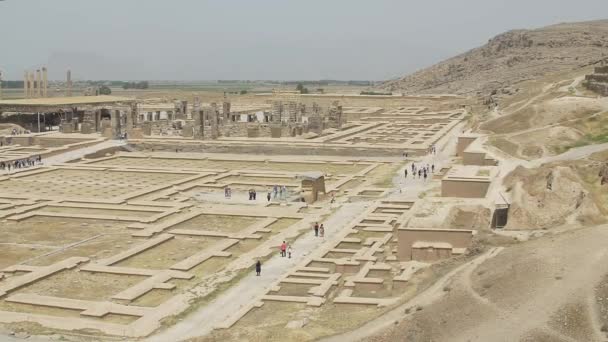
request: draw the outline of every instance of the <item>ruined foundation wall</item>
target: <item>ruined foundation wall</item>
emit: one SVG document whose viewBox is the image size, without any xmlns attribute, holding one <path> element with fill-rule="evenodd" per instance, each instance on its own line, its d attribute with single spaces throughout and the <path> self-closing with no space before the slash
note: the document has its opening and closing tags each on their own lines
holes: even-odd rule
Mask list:
<svg viewBox="0 0 608 342">
<path fill-rule="evenodd" d="M 355 148 L 351 146 L 337 147 L 314 147 L 297 145 L 249 144 L 223 144 L 216 141 L 212 144 L 206 144 L 202 143 L 194 144 L 171 142 L 134 141 L 129 141 L 135 149 L 142 151 L 160 151 L 173 152 L 177 149 L 182 152 L 201 152 L 201 150 L 210 153 L 247 153 L 251 154 L 308 155 L 349 156 L 363 157 L 372 155 L 383 157 L 401 157 L 402 151 L 398 149 L 387 149 Z"/>
<path fill-rule="evenodd" d="M 416 242 L 438 242 L 449 243 L 454 248 L 466 248 L 470 246 L 472 238 L 472 231 L 468 230 L 456 230 L 434 229 L 414 229 L 410 230 L 406 229 L 400 229 L 397 231 L 398 243 L 398 259 L 401 261 L 407 261 L 412 260 L 413 253 L 412 252 L 412 245 Z"/>
<path fill-rule="evenodd" d="M 487 192 L 491 182 L 486 181 L 464 180 L 449 180 L 443 179 L 441 188 L 442 192 L 441 197 L 479 198 L 485 198 Z"/>
</svg>

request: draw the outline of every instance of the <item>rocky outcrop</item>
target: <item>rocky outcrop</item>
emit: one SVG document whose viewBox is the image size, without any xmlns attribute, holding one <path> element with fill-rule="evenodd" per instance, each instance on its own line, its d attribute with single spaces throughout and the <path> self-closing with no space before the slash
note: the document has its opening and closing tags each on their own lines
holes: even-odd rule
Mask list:
<svg viewBox="0 0 608 342">
<path fill-rule="evenodd" d="M 608 20 L 561 24 L 534 30 L 518 30 L 506 32 L 489 40 L 487 44 L 445 61 L 402 78 L 385 82 L 379 88 L 393 92 L 416 93 L 444 93 L 467 94 L 489 96 L 492 92 L 517 91 L 509 86 L 521 81 L 535 78 L 548 73 L 571 69 L 596 63 L 608 47 Z"/>
<path fill-rule="evenodd" d="M 604 61 L 600 67 L 596 67 L 593 74 L 586 75 L 584 83 L 583 83 L 586 88 L 599 94 L 602 96 L 608 96 L 608 65 L 604 65 L 605 63 Z"/>
<path fill-rule="evenodd" d="M 600 183 L 602 185 L 608 184 L 608 161 L 601 166 L 599 173 Z"/>
</svg>

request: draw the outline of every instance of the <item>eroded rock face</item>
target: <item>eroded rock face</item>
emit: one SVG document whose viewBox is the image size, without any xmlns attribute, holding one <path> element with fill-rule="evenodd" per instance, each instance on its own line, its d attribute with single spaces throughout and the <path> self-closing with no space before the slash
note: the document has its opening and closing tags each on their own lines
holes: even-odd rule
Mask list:
<svg viewBox="0 0 608 342">
<path fill-rule="evenodd" d="M 602 185 L 608 184 L 608 162 L 605 162 L 600 169 L 599 174 L 601 186 Z"/>
<path fill-rule="evenodd" d="M 583 182 L 575 172 L 569 167 L 543 167 L 535 169 L 527 169 L 520 166 L 505 178 L 505 185 L 510 189 L 512 201 L 508 220 L 507 229 L 548 229 L 568 223 L 581 224 L 588 224 L 601 222 L 604 218 L 601 212 L 584 186 Z M 548 179 L 551 179 L 551 187 L 548 186 Z"/>
<path fill-rule="evenodd" d="M 592 63 L 597 62 L 608 44 L 604 37 L 608 36 L 608 20 L 590 22 L 561 24 L 533 30 L 514 30 L 499 35 L 489 40 L 487 44 L 402 78 L 385 82 L 380 87 L 394 92 L 399 91 L 407 93 L 446 93 L 467 94 L 478 93 L 487 96 L 519 82 L 554 72 L 569 70 Z"/>
</svg>

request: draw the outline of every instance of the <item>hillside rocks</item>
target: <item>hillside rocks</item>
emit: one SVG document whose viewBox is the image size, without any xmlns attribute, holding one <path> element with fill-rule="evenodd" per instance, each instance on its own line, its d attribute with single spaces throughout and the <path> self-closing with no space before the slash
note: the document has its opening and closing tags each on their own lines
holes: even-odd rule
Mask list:
<svg viewBox="0 0 608 342">
<path fill-rule="evenodd" d="M 402 78 L 385 82 L 380 87 L 388 91 L 408 93 L 447 93 L 488 96 L 493 92 L 512 92 L 511 85 L 549 73 L 567 70 L 596 63 L 608 49 L 608 20 L 588 22 L 561 24 L 533 30 L 516 30 L 507 32 L 490 39 L 487 44 Z"/>
</svg>

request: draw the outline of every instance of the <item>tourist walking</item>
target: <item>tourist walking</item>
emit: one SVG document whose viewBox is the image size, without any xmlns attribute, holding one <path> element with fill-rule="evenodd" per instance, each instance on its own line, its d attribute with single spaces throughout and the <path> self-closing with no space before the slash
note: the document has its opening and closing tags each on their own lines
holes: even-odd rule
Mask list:
<svg viewBox="0 0 608 342">
<path fill-rule="evenodd" d="M 319 232 L 319 224 L 317 223 L 315 223 L 314 228 L 315 236 L 318 236 Z"/>
<path fill-rule="evenodd" d="M 289 244 L 287 249 L 288 257 L 289 258 L 291 259 L 293 249 L 292 248 L 291 244 Z"/>
<path fill-rule="evenodd" d="M 319 228 L 319 233 L 321 237 L 324 237 L 324 226 L 322 223 Z"/>
<path fill-rule="evenodd" d="M 255 265 L 256 275 L 256 276 L 260 276 L 261 272 L 261 263 L 258 259 Z"/>
<path fill-rule="evenodd" d="M 268 191 L 267 196 L 267 201 L 270 202 L 271 200 L 271 193 L 272 192 Z"/>
<path fill-rule="evenodd" d="M 286 253 L 287 245 L 285 241 L 283 241 L 283 243 L 281 245 L 281 256 L 284 257 L 286 256 Z"/>
<path fill-rule="evenodd" d="M 408 172 L 407 168 L 405 168 L 404 171 L 404 178 L 407 178 Z"/>
</svg>

